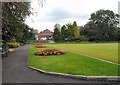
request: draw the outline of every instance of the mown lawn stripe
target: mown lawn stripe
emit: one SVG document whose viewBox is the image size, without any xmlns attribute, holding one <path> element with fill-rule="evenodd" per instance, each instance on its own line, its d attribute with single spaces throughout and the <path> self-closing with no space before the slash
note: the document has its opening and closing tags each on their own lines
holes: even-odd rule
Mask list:
<svg viewBox="0 0 120 85">
<path fill-rule="evenodd" d="M 29 52 L 28 65 L 36 68 L 44 70 L 50 72 L 48 71 L 53 72 L 64 73 L 76 75 L 80 75 L 93 76 L 118 76 L 118 65 L 115 65 L 110 63 L 104 62 L 91 58 L 77 54 L 69 52 L 67 52 L 63 55 L 57 56 L 42 56 L 42 57 L 34 55 L 34 54 L 38 49 L 33 46 L 30 46 L 29 48 Z M 46 49 L 51 48 L 49 47 L 47 48 L 43 48 L 41 49 Z"/>
</svg>

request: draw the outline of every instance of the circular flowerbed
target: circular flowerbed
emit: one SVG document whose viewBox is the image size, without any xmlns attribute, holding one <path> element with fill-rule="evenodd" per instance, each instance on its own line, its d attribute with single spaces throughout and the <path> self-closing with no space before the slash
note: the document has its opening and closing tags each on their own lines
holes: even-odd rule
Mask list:
<svg viewBox="0 0 120 85">
<path fill-rule="evenodd" d="M 65 53 L 64 50 L 51 49 L 47 49 L 45 50 L 39 50 L 34 54 L 39 55 L 45 55 L 43 56 L 52 55 L 61 55 Z"/>
<path fill-rule="evenodd" d="M 35 47 L 40 48 L 45 48 L 46 46 L 40 43 L 37 43 Z"/>
</svg>

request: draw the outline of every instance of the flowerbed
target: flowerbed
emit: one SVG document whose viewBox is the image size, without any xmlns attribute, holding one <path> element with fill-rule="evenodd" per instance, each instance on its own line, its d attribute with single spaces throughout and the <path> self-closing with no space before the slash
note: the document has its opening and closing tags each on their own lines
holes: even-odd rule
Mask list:
<svg viewBox="0 0 120 85">
<path fill-rule="evenodd" d="M 35 47 L 40 48 L 45 48 L 46 46 L 40 43 L 37 43 Z"/>
<path fill-rule="evenodd" d="M 65 51 L 63 50 L 51 49 L 48 49 L 44 50 L 39 50 L 34 54 L 39 55 L 45 55 L 43 56 L 50 55 L 61 55 L 65 53 Z"/>
</svg>

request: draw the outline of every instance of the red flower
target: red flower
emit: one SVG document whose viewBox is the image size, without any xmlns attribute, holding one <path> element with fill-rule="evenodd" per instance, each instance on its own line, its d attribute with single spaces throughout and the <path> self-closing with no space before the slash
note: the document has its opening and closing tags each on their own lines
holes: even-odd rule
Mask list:
<svg viewBox="0 0 120 85">
<path fill-rule="evenodd" d="M 40 48 L 45 48 L 46 46 L 42 44 L 38 43 L 37 43 L 35 47 Z"/>
<path fill-rule="evenodd" d="M 47 49 L 45 50 L 39 50 L 35 53 L 38 55 L 60 55 L 64 53 L 64 50 L 60 50 L 52 49 Z"/>
</svg>

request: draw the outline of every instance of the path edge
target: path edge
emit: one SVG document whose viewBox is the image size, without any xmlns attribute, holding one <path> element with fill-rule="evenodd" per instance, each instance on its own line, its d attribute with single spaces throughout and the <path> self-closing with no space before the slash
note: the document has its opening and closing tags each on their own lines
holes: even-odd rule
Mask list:
<svg viewBox="0 0 120 85">
<path fill-rule="evenodd" d="M 86 80 L 99 81 L 109 81 L 120 82 L 120 76 L 91 76 L 77 75 L 67 74 L 63 73 L 51 72 L 47 72 L 43 70 L 37 68 L 27 65 L 28 68 L 35 70 L 48 75 L 59 76 L 61 76 L 71 78 L 77 79 Z"/>
</svg>

